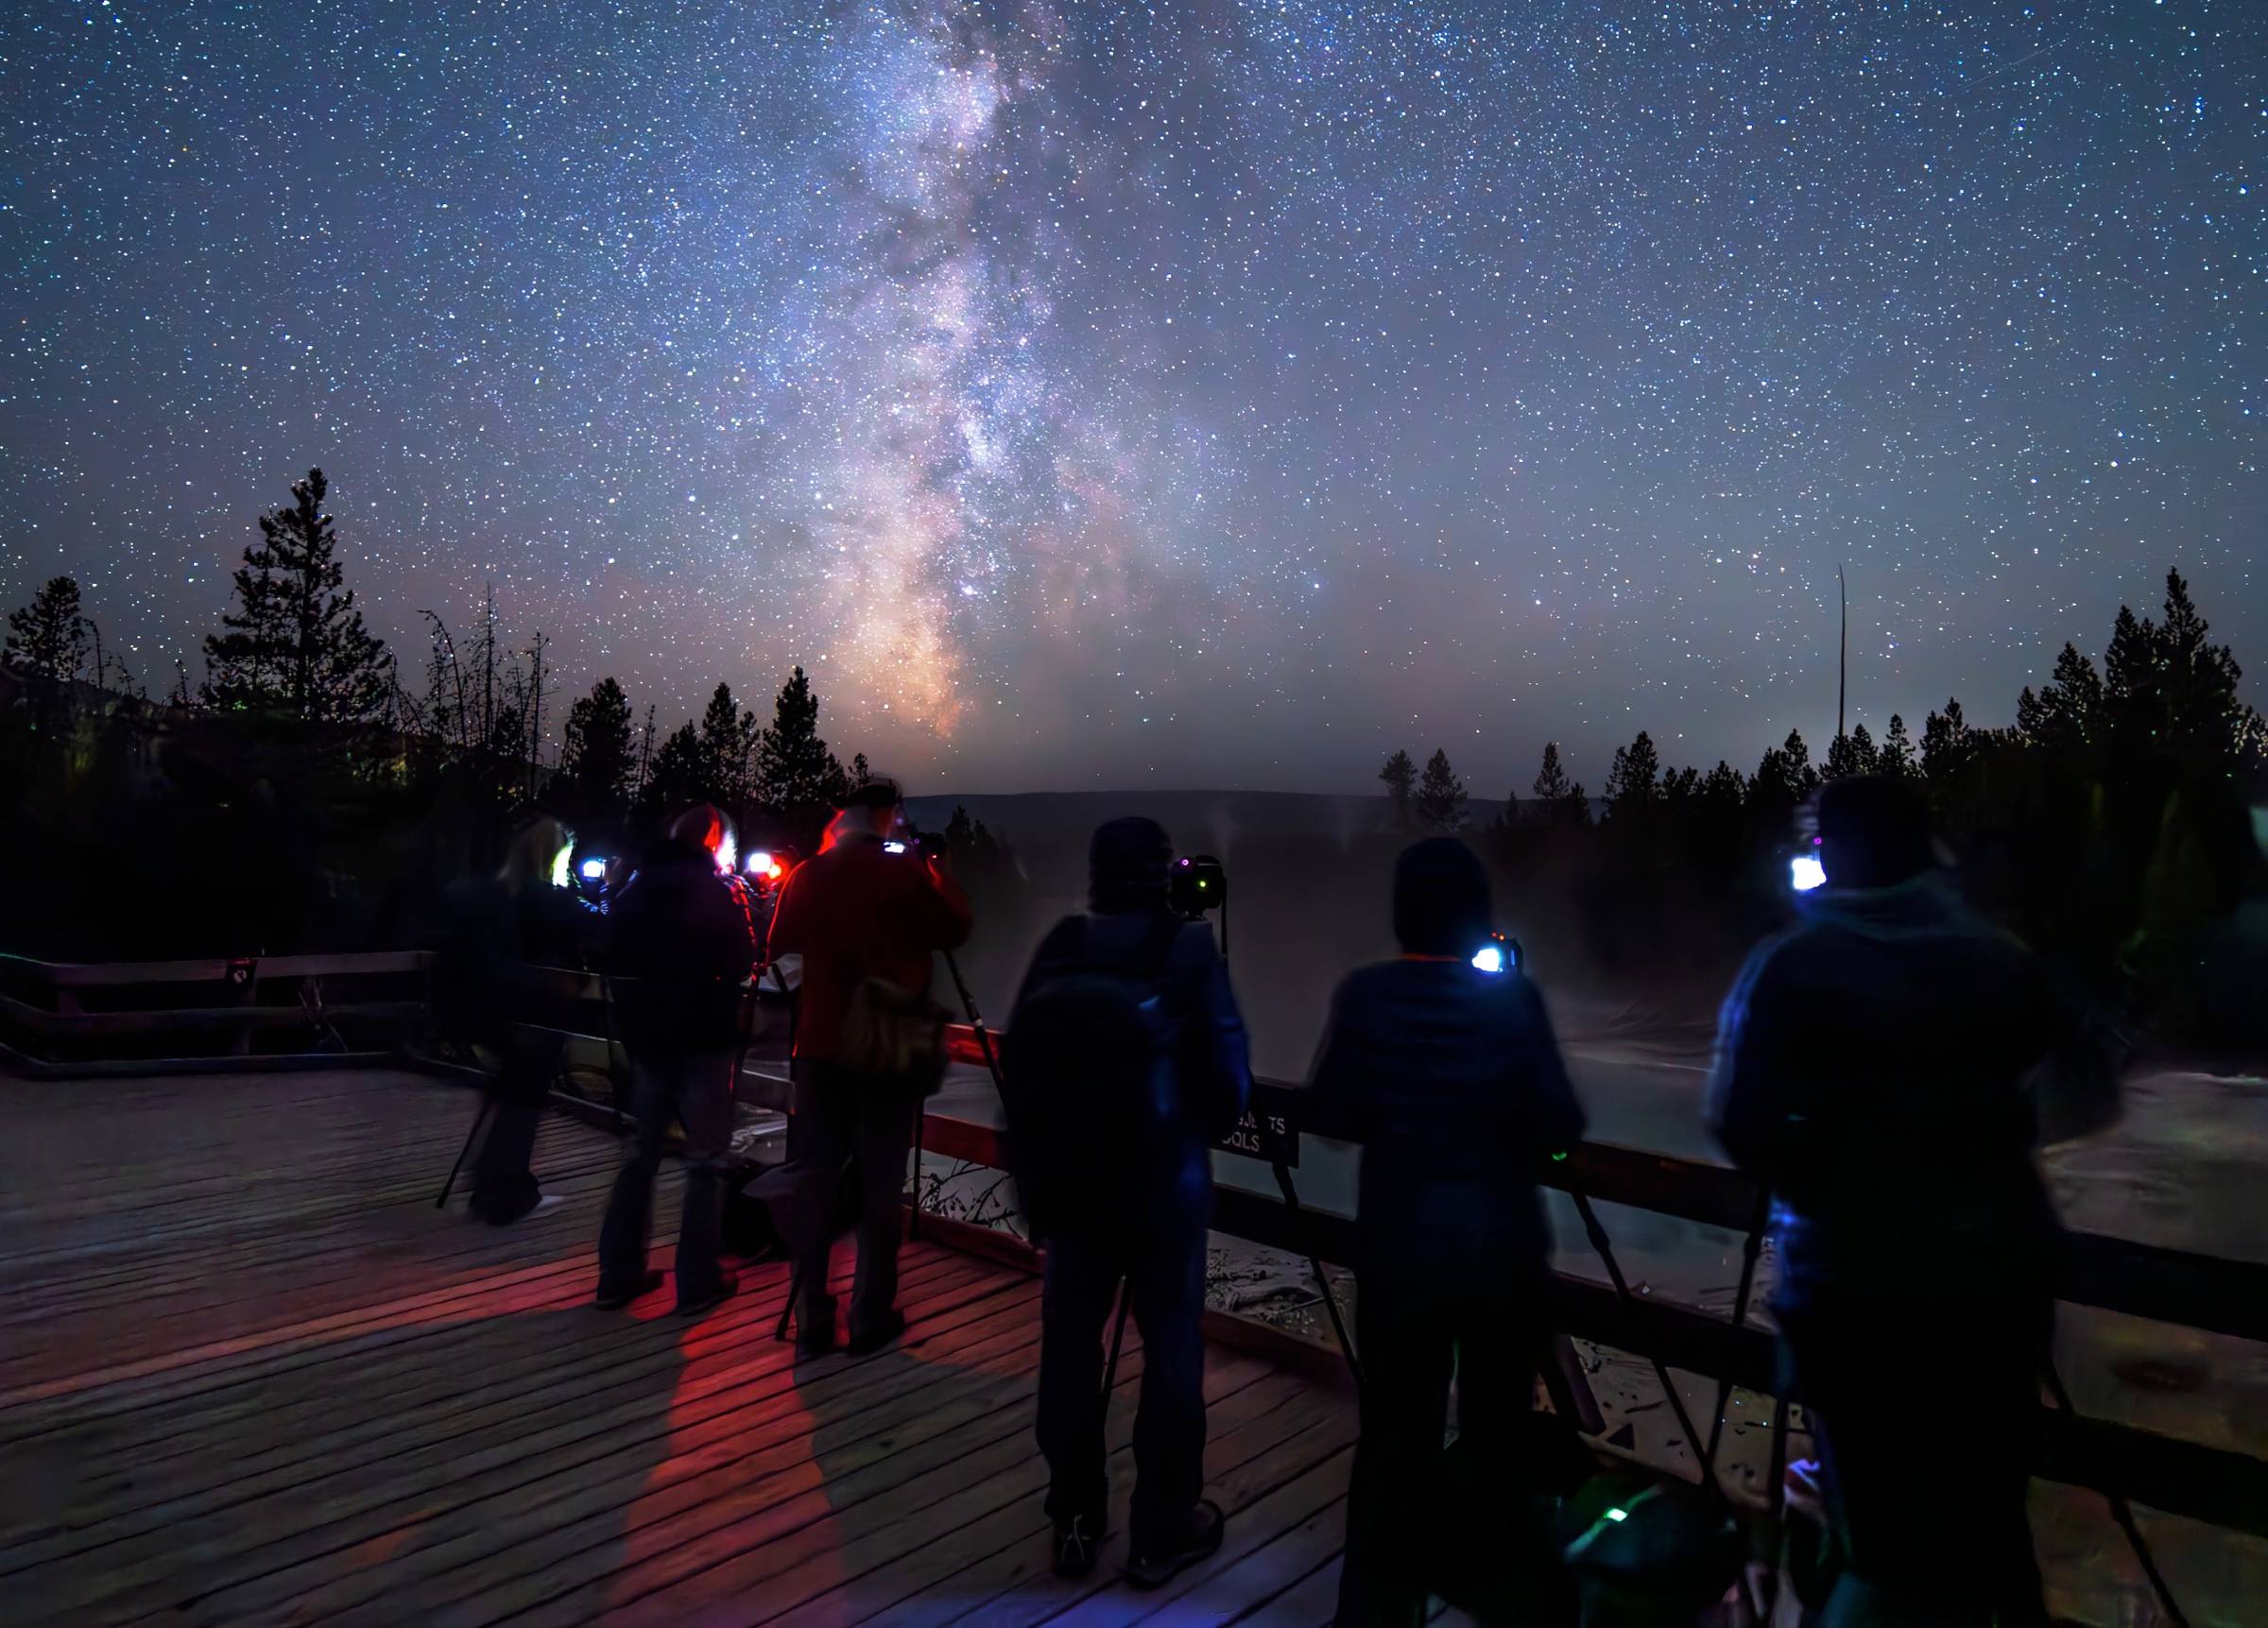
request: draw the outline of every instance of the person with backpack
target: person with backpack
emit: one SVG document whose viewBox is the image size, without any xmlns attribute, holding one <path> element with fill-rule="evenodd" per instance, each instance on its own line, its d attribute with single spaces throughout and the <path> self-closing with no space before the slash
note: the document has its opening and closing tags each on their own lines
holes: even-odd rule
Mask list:
<svg viewBox="0 0 2268 1628">
<path fill-rule="evenodd" d="M 1045 1249 L 1037 1438 L 1049 1468 L 1053 1569 L 1069 1578 L 1091 1571 L 1107 1519 L 1103 1336 L 1123 1279 L 1145 1360 L 1133 1441 L 1137 1476 L 1129 1521 L 1128 1580 L 1153 1587 L 1220 1548 L 1224 1515 L 1202 1498 L 1205 1429 L 1201 1322 L 1212 1191 L 1210 1146 L 1240 1119 L 1251 1092 L 1246 1034 L 1209 925 L 1174 915 L 1166 900 L 1172 845 L 1156 821 L 1127 817 L 1104 824 L 1091 839 L 1090 912 L 1061 920 L 1039 946 L 1022 984 L 1002 1047 L 1012 1162 L 1028 1225 Z"/>
<path fill-rule="evenodd" d="M 849 1347 L 855 1355 L 879 1348 L 902 1333 L 905 1320 L 895 1305 L 906 1167 L 921 1102 L 942 1077 L 944 1012 L 929 1000 L 936 953 L 966 942 L 974 917 L 947 851 L 933 852 L 904 839 L 902 796 L 895 782 L 877 779 L 852 791 L 832 825 L 820 852 L 789 874 L 777 898 L 769 931 L 770 956 L 801 956 L 794 1046 L 791 1148 L 804 1169 L 791 1226 L 799 1295 L 798 1344 L 801 1355 L 817 1356 L 833 1348 L 835 1302 L 827 1283 L 840 1183 L 848 1174 L 857 1196 L 857 1262 L 849 1314 Z"/>
<path fill-rule="evenodd" d="M 719 1264 L 725 1179 L 733 1125 L 733 1074 L 745 1030 L 745 985 L 753 969 L 758 945 L 747 893 L 720 861 L 731 831 L 722 812 L 701 804 L 673 821 L 666 838 L 649 850 L 609 910 L 610 971 L 633 1074 L 635 1143 L 611 1190 L 600 1232 L 597 1306 L 617 1309 L 661 1286 L 663 1275 L 647 1263 L 653 1185 L 673 1118 L 682 1125 L 685 1142 L 683 1204 L 676 1254 L 677 1311 L 689 1317 L 708 1311 L 736 1292 L 736 1278 Z"/>
<path fill-rule="evenodd" d="M 1549 1332 L 1542 1300 L 1552 1241 L 1538 1192 L 1538 1173 L 1579 1140 L 1585 1123 L 1540 995 L 1517 966 L 1487 971 L 1475 959 L 1492 930 L 1490 882 L 1480 861 L 1460 840 L 1436 836 L 1405 848 L 1394 868 L 1393 922 L 1401 955 L 1351 972 L 1337 988 L 1308 1086 L 1362 1145 L 1356 1227 L 1356 1326 L 1364 1382 L 1336 1622 L 1346 1626 L 1419 1623 L 1433 1581 L 1461 1564 L 1507 1570 L 1516 1558 L 1540 1564 L 1519 1620 L 1550 1621 L 1566 1587 L 1539 1543 L 1526 1554 L 1503 1518 Z M 1458 1465 L 1486 1478 L 1463 1501 L 1498 1507 L 1443 1509 L 1451 1489 L 1474 1478 L 1452 1475 L 1445 1442 L 1452 1368 L 1457 1385 Z M 1477 1527 L 1497 1541 L 1487 1557 L 1442 1553 L 1441 1533 Z"/>
<path fill-rule="evenodd" d="M 2060 1225 L 2033 1153 L 2037 1143 L 2091 1133 L 2117 1119 L 2121 1042 L 2054 987 L 2036 956 L 1969 908 L 1936 858 L 1927 797 L 1910 780 L 1854 776 L 1818 794 L 1816 852 L 1826 882 L 1796 898 L 1799 923 L 1757 949 L 1724 1003 L 1707 1120 L 1735 1164 L 1770 1190 L 1778 1276 L 1772 1304 L 1798 1398 L 1814 1420 L 1832 1522 L 1847 1567 L 1825 1611 L 1827 1621 L 2027 1625 L 2047 1623 L 2026 1499 L 2053 1316 Z M 1951 1388 L 1931 1380 L 1949 1356 L 1957 1358 Z"/>
</svg>

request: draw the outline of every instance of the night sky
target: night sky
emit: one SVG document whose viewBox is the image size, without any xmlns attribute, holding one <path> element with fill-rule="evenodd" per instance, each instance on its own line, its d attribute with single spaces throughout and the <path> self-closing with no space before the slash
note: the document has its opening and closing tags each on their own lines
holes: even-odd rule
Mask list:
<svg viewBox="0 0 2268 1628">
<path fill-rule="evenodd" d="M 516 637 L 545 630 L 565 692 L 611 671 L 669 726 L 721 678 L 760 698 L 799 660 L 814 671 L 829 735 L 933 791 L 1157 784 L 1362 790 L 1388 748 L 1445 746 L 1480 795 L 1525 785 L 1549 737 L 1595 791 L 1612 745 L 1647 727 L 1671 761 L 1742 764 L 1795 725 L 1823 748 L 1834 724 L 1834 566 L 1851 571 L 1853 712 L 1874 726 L 1959 694 L 1976 721 L 2003 722 L 2067 637 L 2097 650 L 2121 600 L 2147 606 L 2176 561 L 2239 657 L 2268 666 L 2260 429 L 2268 397 L 2268 8 L 2257 4 L 1911 5 L 770 5 L 717 0 L 11 1 L 0 31 L 0 599 L 65 570 L 154 691 L 217 618 L 255 515 L 319 463 L 374 626 L 421 670 L 421 608 L 464 625 L 488 579 Z"/>
</svg>

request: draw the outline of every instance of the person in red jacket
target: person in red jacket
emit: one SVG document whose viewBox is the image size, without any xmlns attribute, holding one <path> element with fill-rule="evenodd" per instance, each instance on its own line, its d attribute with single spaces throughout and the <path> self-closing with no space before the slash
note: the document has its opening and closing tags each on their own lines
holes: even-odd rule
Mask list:
<svg viewBox="0 0 2268 1628">
<path fill-rule="evenodd" d="M 971 909 L 945 854 L 930 860 L 898 837 L 902 822 L 902 796 L 894 782 L 874 781 L 853 793 L 835 820 L 821 852 L 793 872 L 781 891 L 769 933 L 770 955 L 799 954 L 803 967 L 792 1074 L 799 1155 L 813 1173 L 799 1199 L 793 1231 L 800 1291 L 799 1345 L 805 1354 L 823 1353 L 834 1345 L 834 1301 L 827 1287 L 835 1174 L 854 1157 L 859 1191 L 856 1272 L 849 1318 L 850 1349 L 877 1349 L 902 1332 L 904 1319 L 895 1307 L 901 1199 L 921 1086 L 856 1072 L 839 1063 L 844 1020 L 855 991 L 869 979 L 925 995 L 934 976 L 933 953 L 966 942 L 972 923 Z"/>
</svg>

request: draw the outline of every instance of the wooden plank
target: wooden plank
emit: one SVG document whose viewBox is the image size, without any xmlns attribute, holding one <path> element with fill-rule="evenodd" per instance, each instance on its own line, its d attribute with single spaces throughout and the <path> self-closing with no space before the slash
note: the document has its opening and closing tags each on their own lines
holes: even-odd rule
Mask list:
<svg viewBox="0 0 2268 1628">
<path fill-rule="evenodd" d="M 665 1507 L 704 1497 L 711 1482 L 680 1493 L 674 1490 L 739 1461 L 747 1474 L 775 1472 L 823 1447 L 833 1452 L 938 1405 L 932 1377 L 913 1364 L 893 1375 L 838 1357 L 799 1370 L 794 1384 L 762 1395 L 751 1387 L 705 1420 L 667 1419 L 664 1461 L 656 1465 L 646 1438 L 626 1430 L 455 1476 L 443 1488 L 420 1492 L 248 1553 L 234 1585 L 200 1589 L 193 1606 L 162 1612 L 170 1622 L 220 1623 L 290 1604 L 294 1616 L 328 1618 L 371 1601 L 383 1609 L 428 1608 L 453 1596 L 429 1581 L 455 1572 L 459 1591 L 472 1587 L 464 1569 L 478 1566 L 484 1577 L 495 1577 L 499 1555 L 570 1524 L 634 1502 L 641 1517 L 657 1519 Z M 1027 1363 L 1038 1334 L 1027 1292 L 967 1320 L 923 1319 L 912 1336 L 925 1362 L 944 1360 L 984 1373 L 1015 1372 Z M 852 1390 L 865 1407 L 822 1437 L 790 1428 L 805 1411 Z M 342 1573 L 340 1555 L 383 1551 L 384 1557 Z"/>
<path fill-rule="evenodd" d="M 353 1498 L 399 1488 L 438 1464 L 454 1464 L 489 1447 L 524 1452 L 528 1440 L 555 1422 L 587 1436 L 618 1415 L 593 1406 L 625 1393 L 646 1399 L 648 1412 L 668 1418 L 701 1400 L 690 1377 L 700 1353 L 715 1347 L 741 1353 L 747 1345 L 732 1329 L 675 1322 L 663 1308 L 631 1328 L 644 1344 L 621 1343 L 610 1356 L 573 1365 L 554 1363 L 550 1380 L 532 1388 L 506 1383 L 437 1398 L 397 1419 L 390 1408 L 319 1435 L 253 1435 L 223 1467 L 223 1479 L 195 1478 L 186 1488 L 136 1482 L 126 1507 L 70 1532 L 0 1551 L 0 1574 L 26 1571 L 97 1547 L 105 1558 L 97 1586 L 103 1595 L 148 1581 L 136 1565 L 164 1566 L 175 1551 L 215 1543 L 240 1544 L 255 1534 L 288 1535 L 329 1509 L 303 1497 L 311 1478 Z M 578 1308 L 567 1317 L 588 1328 L 621 1321 Z M 773 1345 L 754 1359 L 768 1369 L 785 1366 L 789 1349 Z M 747 1309 L 759 1328 L 784 1294 L 784 1274 L 770 1303 Z M 659 1378 L 662 1388 L 638 1384 L 644 1374 Z M 556 1339 L 547 1326 L 534 1335 L 539 1343 Z M 955 1293 L 983 1279 L 963 1277 Z"/>
<path fill-rule="evenodd" d="M 1047 1573 L 1051 1527 L 1038 1493 L 1008 1502 L 940 1537 L 863 1575 L 852 1577 L 785 1614 L 782 1619 L 803 1628 L 829 1622 L 910 1623 L 942 1621 L 998 1598 L 1022 1579 Z M 1216 1480 L 1310 1420 L 1297 1404 L 1313 1397 L 1295 1376 L 1276 1371 L 1208 1406 L 1207 1472 Z M 1132 1456 L 1129 1435 L 1113 1431 L 1108 1465 L 1123 1499 Z M 1246 1429 L 1264 1417 L 1271 1422 L 1262 1429 Z M 1123 1534 L 1111 1534 L 1122 1547 Z"/>
</svg>

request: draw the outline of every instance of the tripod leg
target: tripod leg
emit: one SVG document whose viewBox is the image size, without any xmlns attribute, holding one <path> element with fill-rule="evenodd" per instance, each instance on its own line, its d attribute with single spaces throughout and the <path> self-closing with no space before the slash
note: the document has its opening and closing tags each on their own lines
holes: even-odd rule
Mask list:
<svg viewBox="0 0 2268 1628">
<path fill-rule="evenodd" d="M 1355 1348 L 1336 1298 L 1318 1259 L 1310 1254 L 1306 1260 L 1325 1305 L 1330 1321 L 1358 1391 L 1363 1386 L 1363 1373 Z M 1299 1204 L 1288 1166 L 1280 1162 L 1273 1165 L 1273 1172 L 1289 1211 L 1297 1218 L 1299 1210 Z"/>
<path fill-rule="evenodd" d="M 436 1202 L 436 1208 L 445 1208 L 457 1176 L 494 1105 L 494 1097 L 485 1092 L 466 1140 L 450 1170 Z"/>
<path fill-rule="evenodd" d="M 789 1328 L 804 1278 L 801 1266 L 799 1261 L 791 1270 L 787 1295 L 777 1322 L 773 1336 L 776 1342 L 786 1342 Z"/>
<path fill-rule="evenodd" d="M 923 1152 L 926 1113 L 922 1103 L 916 1102 L 912 1148 L 912 1198 L 907 1225 L 909 1241 L 919 1242 L 921 1235 Z"/>
<path fill-rule="evenodd" d="M 1131 1300 L 1130 1284 L 1122 1280 L 1118 1293 L 1118 1304 L 1115 1324 L 1102 1384 L 1102 1395 L 1107 1401 L 1114 1387 Z"/>
</svg>

